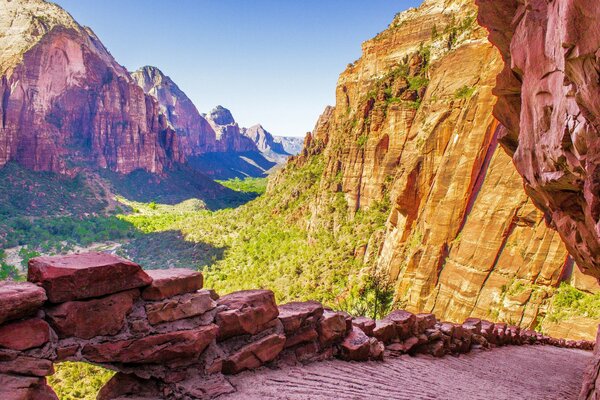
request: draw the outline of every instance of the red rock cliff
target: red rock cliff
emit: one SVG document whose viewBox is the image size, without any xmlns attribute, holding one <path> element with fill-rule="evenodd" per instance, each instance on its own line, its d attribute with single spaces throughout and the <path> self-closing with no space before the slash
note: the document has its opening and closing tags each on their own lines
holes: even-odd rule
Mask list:
<svg viewBox="0 0 600 400">
<path fill-rule="evenodd" d="M 526 191 L 538 207 L 545 211 L 548 220 L 559 233 L 578 264 L 587 273 L 600 279 L 600 97 L 600 31 L 597 24 L 600 19 L 600 3 L 593 0 L 573 0 L 553 2 L 533 0 L 523 4 L 517 1 L 478 0 L 480 22 L 490 30 L 490 39 L 502 53 L 504 68 L 498 78 L 496 92 L 499 98 L 494 113 L 508 131 L 501 138 L 502 145 L 512 156 L 517 169 L 524 179 Z"/>
<path fill-rule="evenodd" d="M 138 168 L 159 174 L 172 163 L 184 161 L 176 136 L 160 114 L 157 102 L 138 87 L 125 69 L 117 63 L 91 31 L 78 25 L 68 14 L 57 6 L 40 0 L 28 1 L 4 1 L 0 10 L 0 47 L 3 51 L 0 57 L 0 91 L 2 98 L 0 105 L 0 167 L 9 161 L 15 161 L 34 170 L 45 170 L 63 173 L 73 171 L 75 166 L 87 164 L 126 174 Z"/>
<path fill-rule="evenodd" d="M 366 273 L 389 276 L 394 285 L 396 303 L 412 311 L 434 312 L 452 321 L 472 316 L 512 321 L 526 327 L 541 325 L 548 331 L 569 337 L 595 337 L 596 323 L 590 318 L 566 320 L 558 324 L 545 318 L 555 289 L 564 281 L 571 281 L 584 290 L 595 290 L 576 270 L 571 274 L 572 264 L 558 234 L 546 226 L 543 212 L 539 211 L 523 189 L 522 180 L 505 151 L 498 146 L 498 137 L 506 137 L 505 129 L 499 126 L 491 112 L 496 101 L 492 91 L 503 65 L 500 53 L 486 40 L 487 32 L 477 25 L 475 1 L 427 0 L 420 7 L 398 15 L 387 30 L 363 44 L 363 55 L 339 77 L 335 108 L 328 108 L 307 140 L 304 152 L 294 161 L 300 165 L 309 157 L 323 157 L 326 166 L 319 197 L 308 206 L 312 216 L 308 223 L 309 229 L 323 223 L 335 198 L 332 193 L 343 193 L 351 212 L 391 203 L 386 230 L 374 234 L 366 248 L 355 252 L 364 262 Z"/>
</svg>

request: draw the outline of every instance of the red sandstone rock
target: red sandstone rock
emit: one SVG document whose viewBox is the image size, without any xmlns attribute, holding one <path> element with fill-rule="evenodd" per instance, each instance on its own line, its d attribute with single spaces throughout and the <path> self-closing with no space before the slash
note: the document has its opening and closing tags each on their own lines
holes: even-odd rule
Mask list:
<svg viewBox="0 0 600 400">
<path fill-rule="evenodd" d="M 88 344 L 83 348 L 82 353 L 85 358 L 93 362 L 106 363 L 123 363 L 134 364 L 165 363 L 173 361 L 192 360 L 197 358 L 215 338 L 218 330 L 217 325 L 208 325 L 192 330 L 179 331 L 151 336 L 139 339 L 113 342 L 107 342 L 99 344 Z"/>
<path fill-rule="evenodd" d="M 374 338 L 370 338 L 370 345 L 369 356 L 371 360 L 383 360 L 384 356 L 385 346 L 382 342 Z"/>
<path fill-rule="evenodd" d="M 145 379 L 140 378 L 134 375 L 118 372 L 101 388 L 97 396 L 97 400 L 112 400 L 131 395 L 143 397 L 153 396 L 158 399 L 162 397 L 157 382 L 153 380 Z"/>
<path fill-rule="evenodd" d="M 321 318 L 318 325 L 319 340 L 322 346 L 327 346 L 339 341 L 345 337 L 347 330 L 346 318 L 343 314 L 329 311 L 326 311 Z"/>
<path fill-rule="evenodd" d="M 101 296 L 148 285 L 153 281 L 137 264 L 113 255 L 102 253 L 86 253 L 73 255 L 50 257 L 37 257 L 29 261 L 28 278 L 30 282 L 39 283 L 46 290 L 49 301 L 56 303 Z"/>
<path fill-rule="evenodd" d="M 81 301 L 71 301 L 53 307 L 49 307 L 46 311 L 48 320 L 60 338 L 72 337 L 76 337 L 84 339 L 90 339 L 96 336 L 115 335 L 123 328 L 127 314 L 131 311 L 135 300 L 139 297 L 139 290 L 135 289 L 104 297 L 104 298 Z"/>
<path fill-rule="evenodd" d="M 357 327 L 354 327 L 340 345 L 341 357 L 346 360 L 357 361 L 365 361 L 369 359 L 371 347 L 371 343 L 368 336 L 363 331 Z"/>
<path fill-rule="evenodd" d="M 0 324 L 8 320 L 19 319 L 31 315 L 40 308 L 47 299 L 45 291 L 41 288 L 31 283 L 26 282 L 20 283 L 5 281 L 0 283 Z"/>
<path fill-rule="evenodd" d="M 0 361 L 0 374 L 5 373 L 10 373 L 22 375 L 42 377 L 54 374 L 53 361 L 26 356 L 17 356 L 13 360 L 5 361 Z"/>
<path fill-rule="evenodd" d="M 499 96 L 493 113 L 507 129 L 501 140 L 504 147 L 512 157 L 519 174 L 524 177 L 525 189 L 536 205 L 546 213 L 547 219 L 560 234 L 570 253 L 584 273 L 600 278 L 600 241 L 599 237 L 600 205 L 600 139 L 597 133 L 600 108 L 598 98 L 600 83 L 596 75 L 599 68 L 600 32 L 597 28 L 597 21 L 600 17 L 600 5 L 597 1 L 579 0 L 556 2 L 536 1 L 532 2 L 477 0 L 479 7 L 479 22 L 490 31 L 489 40 L 500 49 L 505 64 L 504 69 L 498 77 L 495 92 Z"/>
<path fill-rule="evenodd" d="M 474 318 L 469 318 L 465 320 L 462 327 L 474 334 L 481 334 L 482 322 L 480 319 Z"/>
<path fill-rule="evenodd" d="M 383 319 L 393 322 L 396 327 L 397 332 L 399 339 L 404 339 L 410 337 L 413 332 L 416 323 L 416 319 L 415 315 L 409 312 L 402 310 L 395 310 Z"/>
<path fill-rule="evenodd" d="M 381 341 L 386 345 L 392 342 L 398 338 L 398 336 L 395 324 L 391 321 L 385 320 L 376 321 L 376 325 L 373 331 L 373 336 L 377 339 Z"/>
<path fill-rule="evenodd" d="M 161 300 L 172 297 L 176 295 L 194 292 L 202 288 L 203 282 L 203 276 L 201 272 L 179 268 L 164 270 L 150 270 L 145 272 L 153 279 L 151 285 L 144 289 L 142 293 L 143 300 Z"/>
<path fill-rule="evenodd" d="M 287 337 L 285 347 L 286 348 L 292 347 L 299 344 L 310 342 L 312 342 L 318 339 L 318 333 L 315 327 L 309 326 L 295 333 L 291 333 L 286 335 Z"/>
<path fill-rule="evenodd" d="M 145 306 L 147 317 L 150 324 L 154 325 L 166 322 L 169 322 L 201 315 L 210 310 L 215 308 L 217 304 L 211 297 L 209 292 L 199 292 L 195 293 L 190 293 L 155 303 L 150 303 Z"/>
<path fill-rule="evenodd" d="M 0 399 L 5 400 L 58 400 L 58 398 L 51 388 L 46 383 L 45 378 L 16 376 L 0 374 Z"/>
<path fill-rule="evenodd" d="M 280 334 L 273 334 L 249 344 L 241 348 L 224 360 L 223 365 L 223 372 L 227 374 L 234 374 L 244 370 L 257 368 L 266 363 L 275 359 L 279 353 L 283 350 L 285 343 L 285 336 Z"/>
<path fill-rule="evenodd" d="M 218 300 L 218 304 L 226 306 L 229 310 L 219 312 L 216 317 L 216 322 L 219 327 L 219 339 L 222 340 L 238 335 L 249 334 L 253 335 L 263 330 L 268 323 L 276 318 L 279 312 L 276 305 L 273 292 L 266 290 L 251 290 L 232 293 L 222 297 Z"/>
<path fill-rule="evenodd" d="M 435 327 L 436 322 L 436 318 L 434 314 L 426 314 L 422 313 L 416 315 L 416 333 L 419 334 L 424 333 L 427 329 L 431 329 Z"/>
<path fill-rule="evenodd" d="M 373 331 L 376 325 L 376 322 L 372 319 L 365 317 L 358 317 L 353 319 L 353 325 L 357 327 L 363 331 L 367 336 L 373 336 Z"/>
<path fill-rule="evenodd" d="M 279 306 L 279 318 L 283 324 L 286 333 L 292 333 L 296 331 L 305 324 L 306 320 L 310 317 L 313 317 L 315 322 L 322 316 L 324 311 L 322 306 L 319 302 L 312 301 L 306 302 L 293 302 L 282 305 Z"/>
<path fill-rule="evenodd" d="M 14 322 L 3 325 L 0 328 L 0 347 L 3 347 L 21 351 L 42 346 L 50 340 L 50 327 L 43 319 L 29 319 L 22 321 Z"/>
</svg>

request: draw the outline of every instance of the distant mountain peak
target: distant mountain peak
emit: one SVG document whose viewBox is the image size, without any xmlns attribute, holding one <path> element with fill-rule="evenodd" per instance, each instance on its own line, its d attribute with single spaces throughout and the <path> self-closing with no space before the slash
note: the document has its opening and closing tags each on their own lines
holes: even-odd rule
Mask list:
<svg viewBox="0 0 600 400">
<path fill-rule="evenodd" d="M 226 108 L 220 105 L 218 105 L 207 115 L 207 119 L 218 125 L 222 125 L 223 126 L 228 125 L 232 125 L 236 122 L 231 112 Z"/>
</svg>

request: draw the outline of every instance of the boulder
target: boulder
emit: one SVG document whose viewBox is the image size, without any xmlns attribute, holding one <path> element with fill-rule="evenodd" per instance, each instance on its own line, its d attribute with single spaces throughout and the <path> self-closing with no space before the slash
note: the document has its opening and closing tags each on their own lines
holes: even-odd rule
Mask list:
<svg viewBox="0 0 600 400">
<path fill-rule="evenodd" d="M 138 364 L 165 363 L 173 361 L 182 361 L 195 360 L 216 337 L 218 330 L 216 325 L 212 324 L 192 330 L 178 331 L 150 336 L 139 339 L 100 343 L 101 344 L 87 344 L 82 351 L 82 355 L 89 361 L 100 363 L 117 363 Z"/>
<path fill-rule="evenodd" d="M 380 341 L 387 345 L 391 343 L 398 338 L 397 332 L 395 324 L 391 321 L 385 320 L 376 321 L 376 325 L 373 331 L 373 336 Z"/>
<path fill-rule="evenodd" d="M 10 375 L 0 374 L 0 399 L 5 400 L 58 400 L 58 398 L 52 389 L 47 384 L 45 378 L 35 377 L 16 376 Z"/>
<path fill-rule="evenodd" d="M 401 339 L 406 339 L 412 335 L 415 327 L 416 321 L 416 316 L 408 311 L 400 310 L 395 310 L 388 315 L 384 319 L 391 322 L 395 325 L 398 337 Z"/>
<path fill-rule="evenodd" d="M 0 347 L 2 347 L 21 351 L 41 346 L 47 343 L 50 339 L 50 327 L 43 319 L 35 318 L 6 324 L 0 327 Z"/>
<path fill-rule="evenodd" d="M 421 313 L 416 315 L 416 329 L 415 333 L 420 334 L 424 333 L 427 329 L 431 329 L 435 327 L 437 321 L 435 315 L 430 313 Z"/>
<path fill-rule="evenodd" d="M 359 327 L 353 327 L 353 328 L 341 343 L 340 348 L 341 353 L 340 357 L 345 360 L 354 361 L 367 361 L 370 355 L 371 345 L 370 339 Z"/>
<path fill-rule="evenodd" d="M 71 301 L 47 308 L 46 313 L 48 320 L 60 338 L 75 337 L 83 339 L 90 339 L 97 336 L 116 335 L 124 326 L 126 317 L 132 309 L 134 302 L 139 296 L 139 289 L 134 289 L 128 291 L 110 295 L 104 298 L 80 301 Z"/>
<path fill-rule="evenodd" d="M 466 329 L 470 331 L 475 334 L 481 334 L 482 322 L 482 320 L 477 318 L 469 318 L 464 321 L 463 326 Z"/>
<path fill-rule="evenodd" d="M 219 340 L 223 340 L 235 336 L 247 334 L 253 335 L 258 333 L 265 329 L 269 322 L 277 318 L 279 312 L 276 305 L 273 292 L 268 290 L 249 290 L 232 293 L 222 297 L 218 300 L 218 304 L 227 307 L 227 310 L 219 312 L 216 317 L 216 322 L 219 327 Z"/>
<path fill-rule="evenodd" d="M 312 317 L 312 321 L 309 321 L 315 323 L 324 313 L 323 307 L 320 303 L 313 301 L 306 302 L 293 302 L 282 305 L 279 306 L 279 318 L 283 324 L 286 334 L 293 333 L 305 325 L 310 318 Z"/>
<path fill-rule="evenodd" d="M 308 326 L 294 333 L 287 334 L 286 345 L 285 343 L 285 348 L 293 347 L 299 344 L 307 343 L 315 341 L 318 339 L 318 333 L 316 327 Z"/>
<path fill-rule="evenodd" d="M 204 291 L 202 292 L 190 293 L 175 297 L 162 301 L 154 303 L 148 303 L 145 307 L 148 320 L 150 324 L 154 325 L 162 323 L 169 322 L 201 315 L 210 310 L 215 308 L 217 304 L 211 297 L 210 292 Z"/>
<path fill-rule="evenodd" d="M 318 325 L 319 341 L 322 346 L 328 346 L 340 341 L 345 337 L 347 330 L 346 318 L 343 314 L 330 311 L 326 311 L 320 319 Z"/>
<path fill-rule="evenodd" d="M 162 300 L 172 297 L 176 295 L 194 292 L 201 289 L 203 284 L 203 276 L 201 272 L 180 268 L 176 268 L 165 270 L 150 270 L 145 272 L 152 278 L 152 283 L 142 291 L 142 296 L 144 300 Z"/>
<path fill-rule="evenodd" d="M 258 368 L 266 363 L 275 359 L 284 348 L 286 337 L 281 334 L 273 334 L 246 345 L 228 356 L 223 362 L 223 373 L 228 374 L 235 374 L 244 370 Z"/>
<path fill-rule="evenodd" d="M 353 326 L 357 327 L 363 331 L 367 336 L 373 336 L 373 331 L 376 325 L 376 322 L 372 319 L 365 317 L 358 317 L 353 319 Z"/>
<path fill-rule="evenodd" d="M 40 285 L 46 290 L 49 301 L 53 303 L 60 303 L 75 300 L 98 297 L 148 285 L 152 282 L 151 278 L 144 272 L 138 264 L 113 255 L 94 252 L 95 253 L 78 254 L 63 256 L 33 258 L 29 261 L 28 280 Z"/>
<path fill-rule="evenodd" d="M 22 375 L 42 377 L 52 375 L 54 374 L 54 370 L 52 361 L 44 359 L 42 359 L 26 356 L 16 356 L 13 360 L 5 361 L 0 361 L 0 374 L 5 373 L 9 373 Z"/>
<path fill-rule="evenodd" d="M 35 313 L 43 304 L 47 299 L 45 291 L 36 285 L 28 282 L 22 282 L 18 283 L 8 281 L 0 282 L 0 325 L 6 321 L 23 318 Z"/>
<path fill-rule="evenodd" d="M 135 395 L 143 398 L 144 397 L 152 396 L 157 399 L 162 397 L 159 388 L 158 382 L 153 380 L 140 378 L 134 375 L 126 374 L 118 372 L 100 389 L 97 396 L 97 400 L 111 400 L 130 395 Z"/>
</svg>

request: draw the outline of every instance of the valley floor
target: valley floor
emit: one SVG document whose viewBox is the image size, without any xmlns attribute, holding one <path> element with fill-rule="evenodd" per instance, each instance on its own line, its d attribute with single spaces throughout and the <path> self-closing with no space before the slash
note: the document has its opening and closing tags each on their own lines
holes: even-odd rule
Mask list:
<svg viewBox="0 0 600 400">
<path fill-rule="evenodd" d="M 493 399 L 560 400 L 576 399 L 580 389 L 583 373 L 591 356 L 588 352 L 545 346 L 510 346 L 487 351 L 475 352 L 457 357 L 433 358 L 429 356 L 387 358 L 385 362 L 351 363 L 340 361 L 329 361 L 299 367 L 243 373 L 230 379 L 238 391 L 218 400 L 256 400 L 260 399 L 297 400 L 351 400 L 358 399 L 405 400 L 434 399 L 457 400 Z"/>
</svg>

